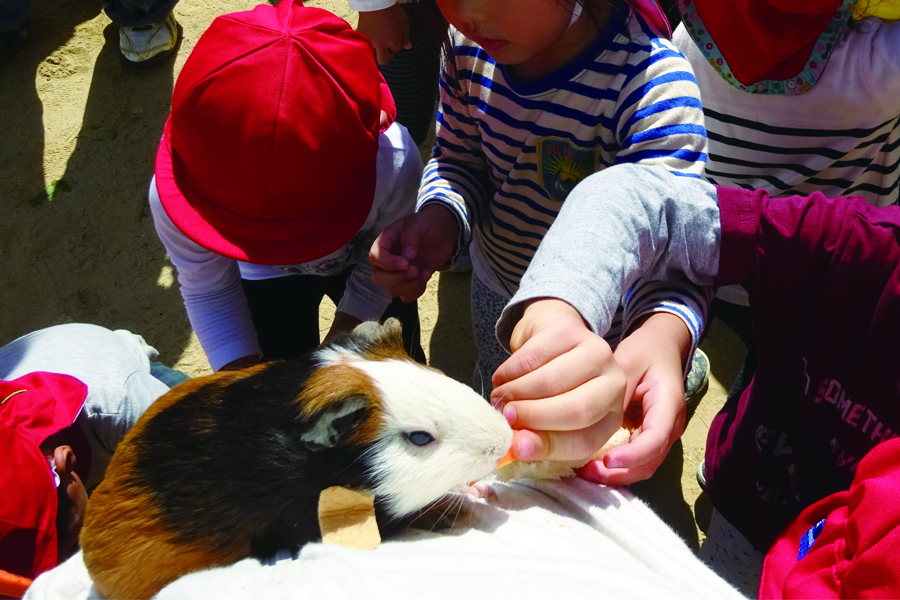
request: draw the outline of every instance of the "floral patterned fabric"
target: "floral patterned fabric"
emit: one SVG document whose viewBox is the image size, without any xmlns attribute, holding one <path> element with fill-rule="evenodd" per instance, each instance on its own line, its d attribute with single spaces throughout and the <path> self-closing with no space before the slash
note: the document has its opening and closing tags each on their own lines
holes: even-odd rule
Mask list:
<svg viewBox="0 0 900 600">
<path fill-rule="evenodd" d="M 747 83 L 739 81 L 732 71 L 698 14 L 693 0 L 678 0 L 683 24 L 689 34 L 710 64 L 720 75 L 727 82 L 740 90 L 756 94 L 779 95 L 795 95 L 804 93 L 815 84 L 824 69 L 838 36 L 853 12 L 858 0 L 844 0 L 842 6 L 835 10 L 831 21 L 820 35 L 804 68 L 792 78 L 778 80 L 770 79 Z"/>
</svg>

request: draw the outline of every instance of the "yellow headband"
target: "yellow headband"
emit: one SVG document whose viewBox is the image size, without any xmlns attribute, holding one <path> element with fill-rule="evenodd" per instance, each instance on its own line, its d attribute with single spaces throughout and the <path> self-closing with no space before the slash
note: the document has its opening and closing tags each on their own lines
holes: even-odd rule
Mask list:
<svg viewBox="0 0 900 600">
<path fill-rule="evenodd" d="M 900 19 L 900 0 L 860 0 L 851 17 L 858 20 L 868 16 L 874 16 L 884 21 L 890 22 Z"/>
</svg>

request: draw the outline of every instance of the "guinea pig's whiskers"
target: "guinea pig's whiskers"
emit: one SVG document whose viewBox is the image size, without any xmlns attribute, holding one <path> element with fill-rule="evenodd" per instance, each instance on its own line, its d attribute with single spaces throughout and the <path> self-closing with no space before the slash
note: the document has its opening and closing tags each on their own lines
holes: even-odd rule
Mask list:
<svg viewBox="0 0 900 600">
<path fill-rule="evenodd" d="M 436 520 L 434 517 L 435 513 L 441 509 L 442 504 L 445 500 L 444 496 L 429 503 L 411 515 L 407 515 L 404 519 L 405 527 L 410 528 L 419 521 L 428 519 L 421 528 L 433 532 L 437 524 L 443 517 L 443 512 Z"/>
<path fill-rule="evenodd" d="M 456 499 L 451 497 L 447 503 L 446 506 L 438 519 L 432 524 L 431 531 L 434 531 L 444 523 L 447 515 L 452 508 L 455 500 Z"/>
<path fill-rule="evenodd" d="M 456 522 L 463 509 L 466 499 L 464 494 L 453 493 L 445 497 L 446 505 L 442 513 L 439 518 L 435 520 L 430 531 L 434 531 L 438 528 L 452 530 L 455 528 Z M 448 525 L 449 515 L 452 515 L 452 521 Z"/>
<path fill-rule="evenodd" d="M 458 518 L 462 511 L 465 500 L 464 496 L 460 495 L 455 500 L 453 507 L 455 511 L 452 524 L 450 526 L 450 530 L 454 529 Z"/>
</svg>

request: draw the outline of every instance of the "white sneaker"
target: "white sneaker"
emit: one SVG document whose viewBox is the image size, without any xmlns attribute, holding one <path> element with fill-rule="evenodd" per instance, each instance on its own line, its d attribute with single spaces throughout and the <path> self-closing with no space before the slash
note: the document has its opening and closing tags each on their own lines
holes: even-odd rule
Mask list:
<svg viewBox="0 0 900 600">
<path fill-rule="evenodd" d="M 134 68 L 144 68 L 154 66 L 163 62 L 173 54 L 177 48 L 179 40 L 179 28 L 173 13 L 170 13 L 164 22 L 131 27 L 119 27 L 120 49 L 124 65 Z"/>
</svg>

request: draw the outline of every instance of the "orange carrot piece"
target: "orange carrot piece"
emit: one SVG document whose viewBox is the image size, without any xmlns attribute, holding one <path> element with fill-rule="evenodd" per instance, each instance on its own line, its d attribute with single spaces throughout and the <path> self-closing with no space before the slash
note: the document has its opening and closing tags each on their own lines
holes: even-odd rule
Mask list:
<svg viewBox="0 0 900 600">
<path fill-rule="evenodd" d="M 510 463 L 517 461 L 518 459 L 513 450 L 514 444 L 513 444 L 505 455 L 499 459 L 497 466 L 496 465 L 495 470 L 499 469 Z M 515 438 L 515 434 L 521 430 L 513 429 L 513 438 Z"/>
<path fill-rule="evenodd" d="M 8 596 L 16 598 L 21 598 L 33 581 L 25 577 L 10 573 L 4 570 L 0 570 L 0 596 Z"/>
<path fill-rule="evenodd" d="M 512 446 L 509 451 L 504 456 L 499 459 L 497 466 L 495 470 L 500 468 L 506 465 L 516 461 L 517 459 L 513 451 Z"/>
</svg>

